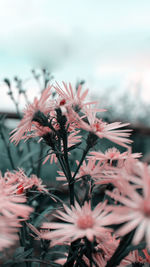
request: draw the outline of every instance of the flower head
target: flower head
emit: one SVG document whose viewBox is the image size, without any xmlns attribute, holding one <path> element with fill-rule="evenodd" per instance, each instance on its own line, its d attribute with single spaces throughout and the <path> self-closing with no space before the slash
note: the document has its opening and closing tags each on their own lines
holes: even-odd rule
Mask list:
<svg viewBox="0 0 150 267">
<path fill-rule="evenodd" d="M 5 216 L 0 215 L 0 251 L 1 251 L 5 248 L 7 248 L 14 244 L 17 239 L 18 241 L 18 234 L 17 236 L 18 228 L 20 225 L 18 219 L 16 217 L 12 217 L 11 219 Z"/>
<path fill-rule="evenodd" d="M 129 125 L 129 123 L 125 123 L 121 124 L 121 122 L 107 123 L 105 122 L 101 119 L 97 118 L 96 113 L 97 112 L 91 112 L 87 114 L 88 123 L 82 120 L 79 121 L 79 127 L 80 127 L 85 130 L 91 132 L 99 137 L 100 139 L 105 138 L 119 145 L 127 148 L 130 146 L 126 145 L 132 143 L 131 139 L 126 138 L 130 136 L 130 131 L 132 130 L 128 129 L 120 130 L 120 128 L 124 127 Z"/>
<path fill-rule="evenodd" d="M 124 160 L 130 158 L 138 158 L 142 156 L 142 154 L 140 153 L 129 153 L 129 151 L 126 151 L 122 153 L 117 149 L 114 146 L 113 148 L 109 148 L 109 149 L 104 152 L 106 153 L 100 152 L 102 151 L 97 152 L 95 151 L 91 151 L 90 154 L 91 155 L 98 160 L 100 160 L 106 162 L 110 161 L 110 165 L 111 164 L 113 160 Z"/>
<path fill-rule="evenodd" d="M 133 239 L 133 244 L 137 244 L 145 237 L 147 245 L 150 249 L 150 174 L 148 166 L 145 165 L 141 176 L 142 182 L 141 188 L 142 192 L 142 195 L 138 192 L 137 191 L 133 185 L 129 183 L 126 186 L 126 194 L 125 196 L 121 195 L 116 192 L 111 192 L 107 191 L 107 194 L 117 201 L 118 201 L 123 205 L 121 206 L 116 206 L 110 207 L 110 210 L 113 210 L 111 221 L 116 224 L 124 223 L 124 225 L 117 231 L 118 235 L 122 236 L 125 235 L 135 229 L 136 229 Z"/>
<path fill-rule="evenodd" d="M 56 83 L 56 85 L 54 87 L 56 91 L 59 95 L 60 96 L 59 105 L 62 106 L 69 106 L 73 108 L 77 112 L 84 108 L 86 106 L 88 106 L 96 103 L 98 102 L 88 102 L 86 103 L 84 102 L 88 94 L 88 89 L 86 89 L 83 93 L 82 90 L 82 85 L 80 84 L 77 89 L 78 90 L 74 90 L 70 82 L 68 86 L 65 82 L 61 82 L 63 83 L 63 87 L 62 89 L 58 83 Z"/>
<path fill-rule="evenodd" d="M 1 176 L 0 179 L 0 214 L 1 214 L 7 217 L 11 218 L 14 216 L 19 216 L 25 219 L 27 219 L 32 211 L 33 211 L 33 208 L 22 203 L 26 202 L 26 197 L 22 195 L 18 195 L 17 192 L 18 188 L 18 184 L 7 183 L 7 180 Z"/>
<path fill-rule="evenodd" d="M 24 114 L 23 118 L 20 122 L 17 128 L 12 131 L 11 134 L 12 134 L 10 138 L 11 142 L 15 142 L 16 146 L 20 141 L 21 139 L 25 138 L 26 134 L 31 131 L 31 128 L 34 122 L 33 121 L 34 115 L 39 111 L 45 114 L 49 113 L 52 108 L 51 106 L 50 108 L 50 101 L 48 101 L 51 94 L 51 86 L 44 90 L 39 100 L 36 97 L 34 100 L 33 104 L 29 104 L 24 110 Z"/>
<path fill-rule="evenodd" d="M 93 241 L 94 237 L 100 237 L 102 238 L 105 234 L 106 230 L 105 226 L 108 225 L 109 219 L 105 210 L 106 202 L 105 203 L 101 203 L 96 206 L 94 210 L 91 210 L 91 206 L 90 203 L 85 202 L 84 206 L 80 207 L 78 203 L 76 202 L 74 207 L 68 208 L 65 204 L 64 207 L 65 212 L 59 211 L 57 211 L 57 215 L 54 215 L 58 218 L 65 222 L 59 223 L 58 222 L 54 223 L 43 223 L 42 228 L 48 229 L 52 229 L 55 231 L 51 231 L 48 233 L 44 233 L 42 236 L 43 239 L 47 239 L 54 240 L 52 245 L 63 242 L 70 242 L 76 240 L 80 238 L 86 237 L 89 241 Z M 108 229 L 107 227 L 107 231 L 109 231 Z"/>
<path fill-rule="evenodd" d="M 4 177 L 8 185 L 12 184 L 17 185 L 18 191 L 17 189 L 17 194 L 20 194 L 24 192 L 28 189 L 30 189 L 34 187 L 39 191 L 43 191 L 47 192 L 49 191 L 45 188 L 46 186 L 42 184 L 42 180 L 35 175 L 33 174 L 29 177 L 27 177 L 22 168 L 17 171 L 12 172 L 8 171 L 6 172 Z"/>
</svg>

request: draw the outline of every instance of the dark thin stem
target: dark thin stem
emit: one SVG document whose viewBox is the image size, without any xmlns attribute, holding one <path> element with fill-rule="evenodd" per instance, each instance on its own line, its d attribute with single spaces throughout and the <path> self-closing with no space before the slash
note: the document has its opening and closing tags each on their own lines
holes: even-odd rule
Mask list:
<svg viewBox="0 0 150 267">
<path fill-rule="evenodd" d="M 69 187 L 70 197 L 70 205 L 73 205 L 74 207 L 74 183 L 69 183 Z"/>
<path fill-rule="evenodd" d="M 90 148 L 88 144 L 87 144 L 86 148 L 83 152 L 82 157 L 78 166 L 77 167 L 77 168 L 73 176 L 73 180 L 74 179 L 80 168 L 88 152 Z"/>
<path fill-rule="evenodd" d="M 12 90 L 9 91 L 11 92 L 10 96 L 12 100 L 13 101 L 16 108 L 16 111 L 19 116 L 20 117 L 21 117 L 19 109 L 19 105 L 17 101 L 15 100 Z"/>
<path fill-rule="evenodd" d="M 115 252 L 111 258 L 107 263 L 106 267 L 113 267 L 111 266 L 115 267 L 118 266 L 121 261 L 126 255 L 125 250 L 126 252 L 127 248 L 130 244 L 133 237 L 135 231 L 133 229 L 133 231 L 125 235 L 121 241 L 120 242 L 120 243 Z M 129 253 L 128 250 L 127 253 Z"/>
<path fill-rule="evenodd" d="M 30 102 L 27 95 L 25 91 L 24 91 L 23 95 L 24 95 L 25 100 L 28 106 L 30 103 Z"/>
<path fill-rule="evenodd" d="M 30 240 L 31 242 L 30 235 L 29 237 L 27 231 L 27 226 L 25 222 L 22 222 L 22 226 L 19 237 L 20 241 L 20 244 L 23 248 L 24 246 L 25 251 L 32 247 Z M 30 262 L 26 262 L 26 265 L 27 267 L 31 267 L 32 263 Z M 27 237 L 28 236 L 28 240 Z"/>
<path fill-rule="evenodd" d="M 41 168 L 42 164 L 42 161 L 40 159 L 42 158 L 44 147 L 41 141 L 40 145 L 40 149 L 39 158 L 39 162 L 37 170 L 37 176 L 40 177 Z"/>
<path fill-rule="evenodd" d="M 64 161 L 62 157 L 63 156 L 60 156 L 56 154 L 57 157 L 61 166 L 62 170 L 64 173 L 67 179 L 68 182 L 68 177 L 67 172 L 65 166 Z"/>
<path fill-rule="evenodd" d="M 68 177 L 69 183 L 72 179 L 72 177 L 69 163 L 68 156 L 68 150 L 67 137 L 66 132 L 63 139 L 64 153 L 64 157 L 66 165 Z"/>
<path fill-rule="evenodd" d="M 3 140 L 7 151 L 8 157 L 10 161 L 12 169 L 16 169 L 13 159 L 12 155 L 11 154 L 10 146 L 6 139 L 5 135 L 2 128 L 1 127 L 0 132 L 1 136 Z"/>
<path fill-rule="evenodd" d="M 85 241 L 87 252 L 87 256 L 89 260 L 90 266 L 91 267 L 92 267 L 93 260 L 92 257 L 92 245 L 90 241 L 86 238 L 84 239 Z"/>
<path fill-rule="evenodd" d="M 74 265 L 75 259 L 77 258 L 78 252 L 78 246 L 80 242 L 80 239 L 73 241 L 70 246 L 69 250 L 69 254 L 66 262 L 63 266 L 64 267 L 73 267 Z"/>
<path fill-rule="evenodd" d="M 65 161 L 66 165 L 67 175 L 68 176 L 67 179 L 69 183 L 69 187 L 70 201 L 70 205 L 73 205 L 74 207 L 74 184 L 72 180 L 72 177 L 69 163 L 68 154 L 68 144 L 67 135 L 66 131 L 64 131 L 63 140 L 64 156 Z"/>
</svg>

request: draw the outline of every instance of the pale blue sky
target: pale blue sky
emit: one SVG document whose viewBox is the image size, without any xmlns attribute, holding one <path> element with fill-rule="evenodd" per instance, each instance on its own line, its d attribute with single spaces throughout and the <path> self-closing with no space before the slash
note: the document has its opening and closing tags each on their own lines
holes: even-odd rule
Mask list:
<svg viewBox="0 0 150 267">
<path fill-rule="evenodd" d="M 57 80 L 74 81 L 79 78 L 86 79 L 88 87 L 92 86 L 95 92 L 100 88 L 115 86 L 119 91 L 123 91 L 130 84 L 130 80 L 134 83 L 141 79 L 143 84 L 143 96 L 149 93 L 150 77 L 150 0 L 46 0 L 0 0 L 0 80 L 5 76 L 12 77 L 17 74 L 23 77 L 27 78 L 31 68 L 47 66 L 52 70 Z"/>
</svg>

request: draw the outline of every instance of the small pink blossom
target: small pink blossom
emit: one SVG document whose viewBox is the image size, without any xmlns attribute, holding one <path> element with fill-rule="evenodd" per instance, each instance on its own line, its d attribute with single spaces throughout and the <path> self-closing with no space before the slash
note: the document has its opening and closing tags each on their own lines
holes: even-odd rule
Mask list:
<svg viewBox="0 0 150 267">
<path fill-rule="evenodd" d="M 1 175 L 0 180 L 0 213 L 5 216 L 11 218 L 14 216 L 19 216 L 27 220 L 30 214 L 33 210 L 33 208 L 21 203 L 27 202 L 26 201 L 26 197 L 22 195 L 18 195 L 17 192 L 18 188 L 18 184 L 11 184 L 7 183 L 6 179 L 4 179 Z"/>
<path fill-rule="evenodd" d="M 70 82 L 68 86 L 65 82 L 61 82 L 63 83 L 63 90 L 57 82 L 56 85 L 54 87 L 56 91 L 59 95 L 61 97 L 59 101 L 59 105 L 62 106 L 67 106 L 74 107 L 72 108 L 76 111 L 78 111 L 86 106 L 92 105 L 98 102 L 93 101 L 95 102 L 88 102 L 86 103 L 84 102 L 88 94 L 88 89 L 86 89 L 82 94 L 82 85 L 80 84 L 77 89 L 78 90 L 73 90 L 71 83 Z"/>
<path fill-rule="evenodd" d="M 133 239 L 133 244 L 137 245 L 144 237 L 145 236 L 147 247 L 150 248 L 150 175 L 149 171 L 148 166 L 145 165 L 143 170 L 142 179 L 142 183 L 141 187 L 142 191 L 142 195 L 136 191 L 135 187 L 129 183 L 126 186 L 126 196 L 121 195 L 116 192 L 111 192 L 107 191 L 107 194 L 113 198 L 115 200 L 120 202 L 124 206 L 112 206 L 111 205 L 110 210 L 114 212 L 111 214 L 112 218 L 111 217 L 112 223 L 117 224 L 124 223 L 124 224 L 117 232 L 118 235 L 123 236 L 135 229 L 136 229 Z"/>
<path fill-rule="evenodd" d="M 49 229 L 54 229 L 48 233 L 44 233 L 42 236 L 43 239 L 46 239 L 53 240 L 53 245 L 64 242 L 71 242 L 78 239 L 79 238 L 88 237 L 86 238 L 90 240 L 88 241 L 93 241 L 94 237 L 98 237 L 101 238 L 105 235 L 106 231 L 105 225 L 108 225 L 109 221 L 109 216 L 105 210 L 106 202 L 104 203 L 100 203 L 96 206 L 94 210 L 91 210 L 91 206 L 90 203 L 85 202 L 84 206 L 80 207 L 78 203 L 76 202 L 74 208 L 73 206 L 70 208 L 65 205 L 64 204 L 64 208 L 65 212 L 59 211 L 58 210 L 55 216 L 63 221 L 65 221 L 65 223 L 57 223 L 59 222 L 53 223 L 43 223 L 42 228 Z M 108 227 L 107 231 L 109 231 Z"/>
<path fill-rule="evenodd" d="M 22 190 L 22 193 L 29 189 L 33 188 L 35 186 L 38 191 L 42 191 L 47 193 L 49 191 L 45 188 L 46 186 L 42 184 L 42 180 L 35 175 L 33 174 L 29 177 L 27 177 L 22 168 L 17 171 L 11 172 L 10 171 L 6 172 L 4 177 L 7 182 L 7 184 L 12 184 L 17 185 L 17 187 L 20 193 Z M 17 192 L 18 194 L 18 191 Z"/>
<path fill-rule="evenodd" d="M 17 145 L 20 141 L 22 139 L 27 135 L 27 133 L 31 131 L 31 128 L 34 123 L 33 120 L 35 114 L 39 111 L 45 114 L 47 114 L 51 111 L 52 107 L 50 107 L 51 102 L 49 101 L 48 101 L 51 94 L 51 86 L 44 90 L 39 100 L 36 97 L 34 100 L 33 104 L 29 104 L 24 110 L 24 114 L 23 118 L 20 122 L 17 128 L 12 131 L 11 134 L 12 134 L 10 138 L 11 142 L 13 142 Z"/>
<path fill-rule="evenodd" d="M 106 153 L 100 152 L 102 151 L 97 152 L 95 151 L 91 151 L 90 154 L 91 155 L 98 160 L 105 161 L 110 161 L 110 165 L 111 164 L 113 160 L 124 160 L 130 158 L 138 158 L 142 156 L 142 154 L 140 153 L 129 153 L 129 151 L 126 151 L 122 153 L 120 153 L 120 151 L 114 147 L 113 148 L 109 148 L 109 149 L 104 152 Z"/>
<path fill-rule="evenodd" d="M 146 259 L 142 258 L 139 254 L 138 250 L 134 250 L 136 251 L 132 251 L 127 255 L 129 256 L 127 256 L 122 260 L 120 265 L 118 266 L 120 267 L 124 266 L 128 266 L 133 263 L 139 263 L 143 264 L 146 263 Z"/>
<path fill-rule="evenodd" d="M 100 161 L 97 161 L 97 163 L 95 158 L 91 157 L 86 161 L 84 160 L 76 176 L 76 180 L 86 180 L 94 179 L 98 177 L 99 177 L 103 169 L 103 167 Z M 64 173 L 62 171 L 58 171 L 58 172 L 60 176 L 56 178 L 58 179 L 56 180 L 62 181 L 66 181 L 66 179 Z M 79 165 L 79 161 L 77 160 L 76 159 L 77 166 Z M 74 174 L 74 172 L 72 172 L 72 177 Z"/>
<path fill-rule="evenodd" d="M 120 128 L 124 127 L 129 125 L 129 123 L 125 123 L 121 124 L 121 122 L 117 122 L 111 123 L 109 124 L 96 117 L 96 113 L 94 112 L 90 112 L 92 113 L 87 114 L 88 123 L 82 120 L 79 121 L 79 127 L 86 130 L 87 131 L 91 132 L 99 137 L 100 139 L 105 138 L 119 145 L 127 148 L 130 146 L 126 145 L 132 143 L 132 141 L 131 140 L 127 138 L 128 136 L 129 138 L 131 129 L 120 130 Z"/>
<path fill-rule="evenodd" d="M 18 230 L 18 226 L 19 227 L 21 226 L 17 218 L 16 217 L 12 217 L 11 219 L 5 216 L 0 215 L 0 251 L 1 251 L 5 248 L 7 248 L 14 244 L 18 238 L 18 233 L 17 235 Z"/>
</svg>

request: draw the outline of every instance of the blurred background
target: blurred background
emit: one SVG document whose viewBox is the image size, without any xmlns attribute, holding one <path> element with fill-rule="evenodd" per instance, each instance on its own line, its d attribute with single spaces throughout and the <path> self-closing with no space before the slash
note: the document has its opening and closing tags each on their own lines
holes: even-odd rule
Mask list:
<svg viewBox="0 0 150 267">
<path fill-rule="evenodd" d="M 84 82 L 84 86 L 90 88 L 90 97 L 99 99 L 100 106 L 108 109 L 107 114 L 104 114 L 106 120 L 111 122 L 116 120 L 130 122 L 133 129 L 132 139 L 134 140 L 133 151 L 143 152 L 143 160 L 150 162 L 150 67 L 150 0 L 96 0 L 92 1 L 88 0 L 54 0 L 0 0 L 0 102 L 1 124 L 10 129 L 14 128 L 19 117 L 16 113 L 17 109 L 21 112 L 27 100 L 32 101 L 34 97 L 40 93 L 48 80 L 70 82 L 75 85 L 79 82 Z M 6 161 L 8 156 L 5 150 L 7 145 L 11 152 L 14 148 L 8 142 L 7 135 L 1 133 L 1 154 Z M 0 168 L 4 171 L 8 165 L 1 162 Z M 20 165 L 27 161 L 27 157 Z"/>
</svg>

